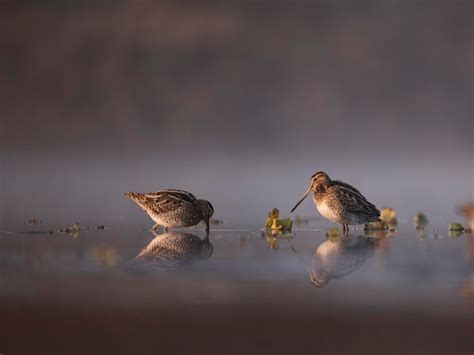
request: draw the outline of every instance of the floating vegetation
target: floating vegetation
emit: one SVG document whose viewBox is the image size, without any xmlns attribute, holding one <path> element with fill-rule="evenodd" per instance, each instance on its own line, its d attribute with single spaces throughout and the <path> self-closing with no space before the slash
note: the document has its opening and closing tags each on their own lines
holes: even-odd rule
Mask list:
<svg viewBox="0 0 474 355">
<path fill-rule="evenodd" d="M 398 224 L 397 223 L 396 213 L 394 209 L 390 207 L 384 207 L 380 209 L 380 217 L 382 221 L 388 224 L 394 225 Z"/>
<path fill-rule="evenodd" d="M 368 229 L 364 230 L 364 235 L 370 237 L 378 239 L 387 238 L 391 238 L 395 236 L 395 230 L 393 229 Z"/>
<path fill-rule="evenodd" d="M 382 221 L 374 221 L 376 222 L 371 222 L 364 225 L 364 231 L 380 230 L 384 231 L 393 230 L 386 222 Z"/>
<path fill-rule="evenodd" d="M 79 232 L 81 229 L 80 225 L 77 222 L 72 225 L 72 226 L 64 228 L 61 228 L 58 232 L 71 235 L 72 236 L 75 238 L 78 238 L 79 234 Z"/>
<path fill-rule="evenodd" d="M 464 228 L 462 224 L 458 223 L 449 223 L 448 228 L 449 231 L 464 231 Z"/>
<path fill-rule="evenodd" d="M 60 229 L 59 232 L 64 233 L 78 233 L 80 230 L 81 229 L 79 224 L 77 222 L 72 225 L 72 226 Z"/>
<path fill-rule="evenodd" d="M 417 229 L 424 228 L 428 223 L 428 219 L 425 214 L 424 214 L 420 212 L 415 215 L 413 219 L 413 223 Z"/>
<path fill-rule="evenodd" d="M 276 207 L 268 213 L 267 218 L 265 225 L 265 229 L 284 231 L 291 231 L 292 229 L 292 220 L 289 218 L 283 219 L 279 219 L 279 211 Z"/>
</svg>

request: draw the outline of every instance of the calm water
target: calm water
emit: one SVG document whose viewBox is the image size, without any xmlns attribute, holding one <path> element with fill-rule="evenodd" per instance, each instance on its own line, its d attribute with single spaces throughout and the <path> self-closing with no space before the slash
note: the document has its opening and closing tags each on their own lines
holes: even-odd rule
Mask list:
<svg viewBox="0 0 474 355">
<path fill-rule="evenodd" d="M 147 230 L 117 229 L 112 226 L 105 230 L 87 230 L 74 234 L 40 234 L 3 232 L 0 236 L 1 297 L 13 295 L 27 299 L 47 298 L 69 302 L 114 303 L 130 306 L 138 302 L 197 303 L 242 301 L 255 303 L 267 301 L 272 297 L 262 292 L 269 288 L 278 288 L 279 292 L 291 294 L 291 300 L 311 304 L 339 304 L 343 300 L 345 306 L 400 308 L 426 308 L 433 312 L 465 312 L 471 304 L 474 290 L 474 236 L 467 234 L 450 237 L 446 228 L 428 229 L 420 233 L 409 226 L 400 226 L 396 232 L 366 236 L 362 230 L 352 230 L 348 239 L 327 239 L 324 229 L 296 229 L 293 234 L 272 236 L 260 230 L 226 230 L 221 226 L 209 233 L 209 242 L 205 241 L 205 232 L 196 229 L 175 231 L 168 233 L 153 233 Z M 91 295 L 88 291 L 89 285 L 95 285 L 99 279 L 102 284 Z M 134 283 L 134 289 L 123 287 L 125 282 Z M 41 287 L 44 281 L 48 281 L 48 287 Z M 315 278 L 320 281 L 311 282 Z"/>
<path fill-rule="evenodd" d="M 364 320 L 374 315 L 402 315 L 400 328 L 409 327 L 415 315 L 429 315 L 426 333 L 430 333 L 429 319 L 447 317 L 456 324 L 462 321 L 472 325 L 474 306 L 474 235 L 449 236 L 446 228 L 427 228 L 422 234 L 408 225 L 401 225 L 396 232 L 366 236 L 362 230 L 352 230 L 348 239 L 330 239 L 325 236 L 327 230 L 308 225 L 295 229 L 292 235 L 272 236 L 260 230 L 226 230 L 223 224 L 210 232 L 208 242 L 204 230 L 194 229 L 155 234 L 146 230 L 109 227 L 104 230 L 85 230 L 75 234 L 43 234 L 3 231 L 0 235 L 0 296 L 4 309 L 14 310 L 11 317 L 18 320 L 19 314 L 34 323 L 36 315 L 22 312 L 23 305 L 37 305 L 35 312 L 49 314 L 57 305 L 64 308 L 64 316 L 76 308 L 97 315 L 97 310 L 112 309 L 118 312 L 127 312 L 140 309 L 139 314 L 159 315 L 165 310 L 183 320 L 204 309 L 247 310 L 261 309 L 272 314 L 283 311 L 287 317 L 324 314 L 332 319 L 346 319 L 348 315 Z M 206 315 L 204 323 L 212 321 L 212 312 Z M 48 320 L 41 320 L 42 327 L 48 327 Z M 232 318 L 226 318 L 222 324 L 232 323 Z M 34 229 L 48 230 L 47 226 L 39 226 Z M 82 324 L 95 324 L 90 318 Z M 140 322 L 135 320 L 133 325 L 140 328 Z M 459 331 L 450 326 L 450 330 L 455 334 Z M 464 324 L 461 331 L 469 331 Z M 21 226 L 24 231 L 32 228 Z"/>
</svg>

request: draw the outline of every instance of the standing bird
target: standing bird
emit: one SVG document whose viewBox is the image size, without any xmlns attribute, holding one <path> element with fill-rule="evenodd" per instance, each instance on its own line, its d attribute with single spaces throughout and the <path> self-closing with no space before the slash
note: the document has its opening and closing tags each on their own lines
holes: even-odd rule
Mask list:
<svg viewBox="0 0 474 355">
<path fill-rule="evenodd" d="M 311 192 L 313 192 L 313 200 L 317 208 L 321 215 L 333 222 L 343 225 L 343 232 L 347 234 L 349 229 L 348 225 L 363 224 L 379 220 L 380 215 L 380 211 L 371 203 L 355 188 L 348 184 L 341 181 L 333 180 L 325 173 L 321 171 L 314 174 L 311 178 L 310 187 L 304 194 L 291 211 L 292 213 L 306 197 Z"/>
<path fill-rule="evenodd" d="M 209 231 L 209 221 L 214 212 L 213 207 L 209 201 L 200 199 L 199 200 L 193 195 L 187 191 L 171 189 L 167 189 L 149 193 L 140 193 L 128 192 L 124 194 L 135 202 L 155 221 L 155 225 L 151 228 L 154 230 L 161 225 L 167 231 L 169 227 L 185 227 L 194 226 L 203 220 L 206 224 L 206 231 Z"/>
</svg>

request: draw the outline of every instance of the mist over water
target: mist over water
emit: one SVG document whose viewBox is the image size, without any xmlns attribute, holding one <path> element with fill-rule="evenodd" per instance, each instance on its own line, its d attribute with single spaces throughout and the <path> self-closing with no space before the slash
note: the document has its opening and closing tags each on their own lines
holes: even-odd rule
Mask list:
<svg viewBox="0 0 474 355">
<path fill-rule="evenodd" d="M 332 163 L 329 157 L 320 160 L 327 163 L 318 165 L 317 161 L 299 159 L 276 161 L 272 158 L 259 162 L 255 159 L 222 159 L 160 162 L 151 156 L 142 159 L 116 158 L 98 159 L 94 157 L 77 159 L 72 163 L 67 159 L 23 161 L 14 160 L 7 163 L 8 168 L 3 172 L 9 188 L 3 190 L 2 225 L 16 225 L 25 219 L 35 216 L 43 219 L 45 223 L 63 223 L 70 224 L 76 221 L 93 224 L 116 224 L 149 227 L 153 222 L 135 204 L 123 196 L 124 191 L 148 192 L 164 188 L 181 188 L 191 191 L 199 198 L 209 199 L 215 207 L 215 217 L 225 221 L 224 227 L 254 228 L 263 226 L 267 212 L 276 206 L 286 216 L 297 200 L 307 188 L 311 174 L 318 170 L 323 169 L 336 179 L 341 179 L 357 186 L 377 207 L 390 206 L 396 209 L 400 218 L 409 221 L 418 210 L 425 212 L 433 223 L 444 225 L 449 221 L 458 220 L 456 209 L 459 204 L 472 199 L 472 169 L 462 162 L 448 161 L 443 163 L 394 165 L 388 162 L 358 164 L 335 157 Z M 319 217 L 310 198 L 294 212 L 299 215 Z M 328 224 L 321 219 L 322 226 Z"/>
<path fill-rule="evenodd" d="M 0 224 L 15 224 L 34 215 L 55 224 L 86 220 L 95 223 L 150 223 L 145 215 L 121 194 L 125 191 L 151 191 L 163 188 L 181 188 L 214 202 L 217 217 L 232 225 L 259 226 L 268 210 L 276 206 L 285 214 L 307 187 L 310 175 L 321 169 L 331 176 L 357 186 L 376 206 L 393 206 L 406 220 L 420 210 L 442 223 L 453 218 L 457 204 L 474 199 L 473 131 L 473 62 L 472 1 L 364 3 L 329 1 L 317 3 L 254 3 L 172 2 L 134 3 L 125 1 L 118 4 L 106 2 L 98 4 L 52 3 L 5 7 L 0 16 L 0 42 L 7 48 L 0 61 L 2 114 Z M 296 212 L 302 215 L 314 215 L 314 207 L 308 199 Z M 39 22 L 46 25 L 33 29 L 29 24 Z"/>
</svg>

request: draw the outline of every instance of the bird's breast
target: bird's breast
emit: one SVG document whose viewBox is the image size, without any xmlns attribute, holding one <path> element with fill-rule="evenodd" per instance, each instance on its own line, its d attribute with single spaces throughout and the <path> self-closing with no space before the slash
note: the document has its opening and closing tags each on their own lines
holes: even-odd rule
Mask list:
<svg viewBox="0 0 474 355">
<path fill-rule="evenodd" d="M 314 201 L 318 210 L 321 215 L 331 221 L 338 223 L 340 223 L 340 217 L 337 213 L 337 211 L 328 204 L 326 199 L 318 199 L 314 198 Z"/>
</svg>

